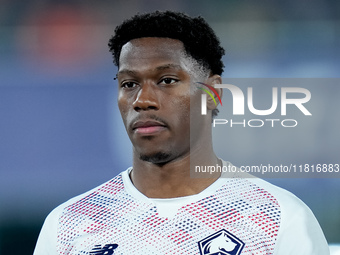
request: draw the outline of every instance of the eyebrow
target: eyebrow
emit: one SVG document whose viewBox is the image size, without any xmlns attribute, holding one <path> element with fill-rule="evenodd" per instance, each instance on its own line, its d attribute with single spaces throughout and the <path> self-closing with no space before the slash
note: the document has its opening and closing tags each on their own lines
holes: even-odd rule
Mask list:
<svg viewBox="0 0 340 255">
<path fill-rule="evenodd" d="M 165 70 L 170 69 L 182 70 L 183 69 L 180 65 L 174 64 L 167 64 L 165 65 L 159 66 L 154 69 L 153 71 L 161 71 Z M 124 70 L 120 70 L 117 74 L 117 76 L 120 74 L 124 74 L 135 75 L 139 72 L 136 71 L 127 69 L 122 69 Z"/>
</svg>

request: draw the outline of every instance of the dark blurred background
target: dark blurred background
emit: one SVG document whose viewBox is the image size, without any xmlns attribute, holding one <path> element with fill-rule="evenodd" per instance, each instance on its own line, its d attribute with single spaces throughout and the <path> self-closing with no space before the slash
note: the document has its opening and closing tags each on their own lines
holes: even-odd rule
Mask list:
<svg viewBox="0 0 340 255">
<path fill-rule="evenodd" d="M 271 1 L 174 0 L 170 1 L 142 0 L 101 0 L 97 1 L 81 0 L 32 0 L 28 1 L 0 0 L 0 204 L 0 255 L 32 254 L 36 240 L 44 219 L 51 210 L 61 203 L 106 181 L 131 165 L 131 145 L 125 133 L 116 104 L 116 82 L 113 78 L 117 72 L 108 51 L 107 42 L 117 24 L 136 13 L 157 10 L 174 10 L 183 11 L 191 15 L 203 15 L 218 34 L 226 51 L 224 77 L 243 78 L 330 78 L 339 78 L 340 62 L 340 2 L 335 0 L 299 0 Z M 330 243 L 340 243 L 340 179 L 286 179 L 273 181 L 297 195 L 314 211 Z M 320 153 L 339 153 L 338 147 L 329 147 L 325 144 Z M 340 139 L 338 128 L 332 128 L 334 139 Z M 317 131 L 321 138 L 327 129 Z M 268 158 L 276 151 L 266 151 Z M 330 121 L 340 116 L 329 116 Z"/>
</svg>

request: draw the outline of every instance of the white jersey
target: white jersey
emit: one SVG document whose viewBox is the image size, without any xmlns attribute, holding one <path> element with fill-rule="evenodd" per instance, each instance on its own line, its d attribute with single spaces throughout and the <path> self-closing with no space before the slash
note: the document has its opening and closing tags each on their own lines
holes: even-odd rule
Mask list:
<svg viewBox="0 0 340 255">
<path fill-rule="evenodd" d="M 174 254 L 227 255 L 248 255 L 252 254 L 267 255 L 328 255 L 329 251 L 326 240 L 318 223 L 311 211 L 304 203 L 292 194 L 265 181 L 257 178 L 220 178 L 202 192 L 191 196 L 169 199 L 150 199 L 138 191 L 132 183 L 129 177 L 130 168 L 104 184 L 92 190 L 70 200 L 53 210 L 46 219 L 37 243 L 34 255 L 104 255 L 119 254 L 130 255 L 139 254 L 152 255 Z M 225 165 L 231 164 L 224 161 Z"/>
</svg>

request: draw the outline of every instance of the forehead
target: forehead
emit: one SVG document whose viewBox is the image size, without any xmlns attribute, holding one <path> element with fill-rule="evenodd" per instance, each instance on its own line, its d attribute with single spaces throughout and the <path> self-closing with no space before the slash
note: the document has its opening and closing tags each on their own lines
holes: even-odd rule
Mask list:
<svg viewBox="0 0 340 255">
<path fill-rule="evenodd" d="M 185 52 L 183 43 L 179 40 L 167 38 L 148 37 L 142 38 L 134 39 L 123 45 L 120 56 L 119 63 L 119 70 L 127 69 L 130 70 L 139 70 L 146 69 L 160 65 L 166 65 L 171 64 L 180 66 L 184 69 L 188 69 L 190 64 L 190 59 Z"/>
</svg>

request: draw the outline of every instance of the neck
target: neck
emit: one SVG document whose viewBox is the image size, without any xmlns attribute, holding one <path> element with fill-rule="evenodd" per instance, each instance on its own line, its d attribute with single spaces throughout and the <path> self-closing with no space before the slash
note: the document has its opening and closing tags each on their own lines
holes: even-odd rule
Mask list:
<svg viewBox="0 0 340 255">
<path fill-rule="evenodd" d="M 133 169 L 130 177 L 133 183 L 138 190 L 149 198 L 170 198 L 187 196 L 197 194 L 201 192 L 219 178 L 220 173 L 209 174 L 195 178 L 190 177 L 190 167 L 201 166 L 221 165 L 220 161 L 216 156 L 213 151 L 211 143 L 203 145 L 205 146 L 193 146 L 196 148 L 191 148 L 190 152 L 164 164 L 156 164 L 141 160 L 135 151 L 134 153 L 133 160 Z"/>
</svg>

